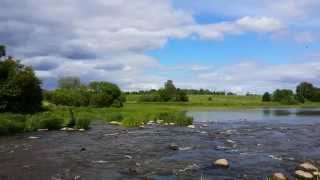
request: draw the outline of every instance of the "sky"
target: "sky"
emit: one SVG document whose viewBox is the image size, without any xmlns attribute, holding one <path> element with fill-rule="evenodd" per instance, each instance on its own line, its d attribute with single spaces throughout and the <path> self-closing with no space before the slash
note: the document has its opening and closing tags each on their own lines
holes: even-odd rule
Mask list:
<svg viewBox="0 0 320 180">
<path fill-rule="evenodd" d="M 55 0 L 0 0 L 0 44 L 6 45 L 8 54 L 20 59 L 25 64 L 33 67 L 37 75 L 43 82 L 43 88 L 52 89 L 56 88 L 58 79 L 65 76 L 79 76 L 84 84 L 93 81 L 109 81 L 117 84 L 124 90 L 128 91 L 160 88 L 167 79 L 173 80 L 177 87 L 184 88 L 200 88 L 231 91 L 239 94 L 248 92 L 255 93 L 261 93 L 279 88 L 294 89 L 297 84 L 303 81 L 307 81 L 319 86 L 320 68 L 320 0 L 239 0 L 235 1 L 211 0 L 95 0 L 88 1 L 70 0 L 59 1 Z"/>
</svg>

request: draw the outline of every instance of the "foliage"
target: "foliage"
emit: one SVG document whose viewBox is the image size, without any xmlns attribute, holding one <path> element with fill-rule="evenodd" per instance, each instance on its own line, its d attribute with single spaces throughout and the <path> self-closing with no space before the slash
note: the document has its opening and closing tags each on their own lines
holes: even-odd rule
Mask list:
<svg viewBox="0 0 320 180">
<path fill-rule="evenodd" d="M 80 88 L 81 84 L 80 79 L 79 77 L 69 76 L 65 77 L 63 77 L 58 80 L 58 87 L 61 89 L 76 89 Z"/>
<path fill-rule="evenodd" d="M 193 123 L 193 119 L 192 117 L 188 117 L 185 112 L 180 112 L 170 113 L 167 112 L 163 113 L 159 113 L 159 116 L 158 114 L 157 119 L 165 121 L 163 122 L 166 123 L 174 123 L 179 126 L 187 126 Z"/>
<path fill-rule="evenodd" d="M 69 122 L 67 123 L 67 127 L 71 128 L 75 126 L 76 124 L 76 119 L 73 112 L 71 108 L 69 108 L 70 118 Z"/>
<path fill-rule="evenodd" d="M 186 102 L 189 100 L 187 94 L 184 90 L 178 89 L 175 86 L 171 80 L 169 80 L 164 84 L 164 88 L 162 88 L 157 91 L 155 90 L 150 93 L 144 95 L 140 97 L 140 102 Z"/>
<path fill-rule="evenodd" d="M 109 113 L 105 118 L 105 120 L 109 122 L 114 121 L 115 121 L 119 122 L 123 120 L 123 115 L 119 113 Z"/>
<path fill-rule="evenodd" d="M 267 92 L 263 94 L 262 99 L 263 102 L 270 102 L 271 100 L 271 94 L 268 92 Z"/>
<path fill-rule="evenodd" d="M 310 100 L 312 99 L 313 94 L 314 90 L 314 86 L 310 83 L 306 82 L 303 82 L 301 83 L 297 86 L 296 91 L 297 96 L 300 101 L 304 101 L 305 99 Z"/>
<path fill-rule="evenodd" d="M 82 85 L 77 88 L 63 88 L 57 89 L 53 91 L 47 91 L 43 94 L 46 100 L 53 103 L 57 105 L 74 106 L 78 107 L 80 106 L 107 107 L 122 107 L 126 99 L 117 85 L 107 82 L 93 82 L 86 86 Z"/>
<path fill-rule="evenodd" d="M 76 127 L 78 129 L 83 129 L 88 130 L 90 126 L 91 120 L 87 118 L 80 118 L 76 120 L 75 128 Z"/>
<path fill-rule="evenodd" d="M 42 91 L 40 86 L 41 82 L 35 75 L 32 69 L 23 65 L 18 61 L 11 59 L 13 58 L 9 58 L 3 61 L 0 61 L 0 112 L 30 113 L 34 113 L 41 110 L 42 100 Z"/>
<path fill-rule="evenodd" d="M 273 94 L 273 101 L 280 102 L 282 104 L 290 105 L 295 104 L 297 104 L 298 103 L 292 90 L 287 89 L 283 89 L 281 90 L 277 89 Z"/>
<path fill-rule="evenodd" d="M 61 118 L 52 114 L 46 113 L 40 121 L 40 128 L 43 129 L 54 130 L 58 130 L 62 128 L 64 123 L 64 120 Z"/>
<path fill-rule="evenodd" d="M 6 47 L 4 45 L 0 45 L 0 58 L 6 56 Z"/>
<path fill-rule="evenodd" d="M 305 102 L 305 100 L 316 102 L 320 102 L 320 89 L 316 87 L 312 84 L 307 82 L 303 82 L 299 84 L 296 89 L 297 99 L 301 102 Z"/>
</svg>

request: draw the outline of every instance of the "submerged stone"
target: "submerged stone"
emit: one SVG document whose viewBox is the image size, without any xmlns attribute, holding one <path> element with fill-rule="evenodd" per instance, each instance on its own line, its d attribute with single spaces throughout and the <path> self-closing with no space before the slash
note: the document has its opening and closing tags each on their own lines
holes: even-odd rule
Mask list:
<svg viewBox="0 0 320 180">
<path fill-rule="evenodd" d="M 177 144 L 173 143 L 172 142 L 169 146 L 169 149 L 177 151 L 175 150 L 179 150 L 179 146 Z"/>
</svg>

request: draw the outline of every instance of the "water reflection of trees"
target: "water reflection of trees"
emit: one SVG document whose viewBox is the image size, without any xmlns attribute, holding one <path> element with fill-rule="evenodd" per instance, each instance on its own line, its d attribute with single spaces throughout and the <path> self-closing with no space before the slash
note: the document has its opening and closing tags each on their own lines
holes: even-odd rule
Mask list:
<svg viewBox="0 0 320 180">
<path fill-rule="evenodd" d="M 320 110 L 300 110 L 296 112 L 296 115 L 299 116 L 320 116 Z"/>
<path fill-rule="evenodd" d="M 292 114 L 292 112 L 288 110 L 273 110 L 272 112 L 274 116 L 287 116 L 291 114 Z"/>
</svg>

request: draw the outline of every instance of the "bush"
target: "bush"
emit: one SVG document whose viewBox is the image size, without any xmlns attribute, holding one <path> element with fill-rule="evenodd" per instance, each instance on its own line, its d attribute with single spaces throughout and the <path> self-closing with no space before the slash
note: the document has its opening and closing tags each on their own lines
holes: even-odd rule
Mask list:
<svg viewBox="0 0 320 180">
<path fill-rule="evenodd" d="M 111 122 L 111 121 L 115 121 L 119 122 L 123 120 L 123 116 L 119 113 L 110 113 L 112 114 L 108 114 L 106 118 L 106 121 Z"/>
<path fill-rule="evenodd" d="M 79 129 L 86 129 L 86 130 L 90 128 L 90 126 L 91 120 L 87 118 L 80 118 L 76 120 L 76 128 Z"/>
<path fill-rule="evenodd" d="M 293 92 L 292 90 L 284 89 L 281 90 L 277 89 L 273 94 L 273 101 L 280 102 L 292 101 L 290 100 L 292 99 L 296 99 L 293 97 L 295 97 Z"/>
<path fill-rule="evenodd" d="M 112 107 L 119 108 L 123 107 L 123 103 L 119 100 L 114 100 L 113 105 L 112 103 Z"/>
<path fill-rule="evenodd" d="M 173 81 L 169 80 L 165 83 L 164 88 L 159 89 L 158 91 L 154 90 L 153 90 L 148 93 L 143 94 L 140 98 L 139 101 L 144 102 L 185 102 L 189 101 L 186 91 L 187 90 L 184 90 L 178 89 L 174 86 Z"/>
<path fill-rule="evenodd" d="M 157 119 L 165 121 L 163 122 L 166 123 L 175 123 L 176 125 L 183 126 L 187 126 L 192 124 L 193 123 L 193 119 L 192 117 L 188 117 L 185 112 L 168 113 L 167 112 L 165 113 L 160 113 L 157 117 Z"/>
<path fill-rule="evenodd" d="M 80 83 L 73 83 L 69 83 L 69 85 L 64 85 L 63 88 L 55 90 L 50 92 L 48 91 L 43 94 L 46 100 L 53 103 L 57 105 L 74 106 L 83 106 L 106 107 L 122 107 L 126 99 L 117 85 L 111 83 L 105 82 L 92 82 L 89 86 L 77 85 Z M 73 84 L 77 84 L 76 87 L 70 86 Z M 64 87 L 66 86 L 69 88 Z"/>
<path fill-rule="evenodd" d="M 35 75 L 31 67 L 27 67 L 23 65 L 18 61 L 11 59 L 13 58 L 9 58 L 3 61 L 0 61 L 0 112 L 28 113 L 34 113 L 41 110 L 42 100 L 42 91 L 40 86 L 41 82 Z"/>
<path fill-rule="evenodd" d="M 24 132 L 26 120 L 25 116 L 21 115 L 7 114 L 2 114 L 0 118 L 0 134 L 12 134 Z"/>
<path fill-rule="evenodd" d="M 146 120 L 142 117 L 136 116 L 129 116 L 131 117 L 127 117 L 122 121 L 122 125 L 126 127 L 138 127 L 143 124 Z"/>
<path fill-rule="evenodd" d="M 286 96 L 282 98 L 280 102 L 282 104 L 289 105 L 293 105 L 298 104 L 298 102 L 295 98 L 294 96 Z"/>
<path fill-rule="evenodd" d="M 62 128 L 64 123 L 64 120 L 60 118 L 50 115 L 47 117 L 43 117 L 45 118 L 41 119 L 40 124 L 40 128 L 43 129 L 54 130 L 58 130 Z"/>
<path fill-rule="evenodd" d="M 0 122 L 0 135 L 9 134 L 9 131 L 8 126 L 9 122 L 7 120 L 1 119 Z"/>
<path fill-rule="evenodd" d="M 271 101 L 271 97 L 270 93 L 267 92 L 263 94 L 262 101 L 265 102 L 270 102 Z"/>
<path fill-rule="evenodd" d="M 40 122 L 41 120 L 38 115 L 32 115 L 34 116 L 29 116 L 26 121 L 25 127 L 25 131 L 29 132 L 38 130 L 39 128 L 40 130 Z"/>
</svg>

